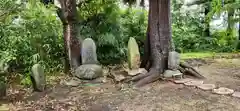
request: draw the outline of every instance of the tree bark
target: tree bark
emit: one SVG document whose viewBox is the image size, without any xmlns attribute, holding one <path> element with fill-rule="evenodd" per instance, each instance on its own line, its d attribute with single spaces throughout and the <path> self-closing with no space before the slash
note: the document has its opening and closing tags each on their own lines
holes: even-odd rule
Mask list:
<svg viewBox="0 0 240 111">
<path fill-rule="evenodd" d="M 233 19 L 234 15 L 234 10 L 230 8 L 228 11 L 228 18 L 227 23 L 228 21 L 227 31 L 228 35 L 231 35 L 233 32 L 234 23 L 232 19 Z"/>
<path fill-rule="evenodd" d="M 61 4 L 61 8 L 58 12 L 58 16 L 59 16 L 62 22 L 63 26 L 64 43 L 65 51 L 65 72 L 70 70 L 70 72 L 77 68 L 81 63 L 81 53 L 80 46 L 81 40 L 80 40 L 77 38 L 78 34 L 77 22 L 78 23 L 77 17 L 76 0 L 59 0 L 60 4 Z"/>
<path fill-rule="evenodd" d="M 143 58 L 140 65 L 140 68 L 144 68 L 149 71 L 151 64 L 149 63 L 150 57 L 149 53 L 150 55 L 150 46 L 149 35 L 150 31 L 149 28 L 150 28 L 149 24 L 148 25 L 146 34 L 146 38 L 144 44 L 144 53 Z M 149 19 L 148 20 L 148 24 L 149 22 Z M 148 18 L 150 18 L 150 17 L 148 14 L 149 17 Z"/>
<path fill-rule="evenodd" d="M 210 37 L 210 28 L 209 30 L 210 26 L 210 25 L 208 21 L 207 20 L 206 18 L 204 22 L 205 25 L 204 32 L 203 36 L 208 37 Z M 205 8 L 204 13 L 205 19 L 210 11 L 210 3 L 207 3 Z"/>
<path fill-rule="evenodd" d="M 150 0 L 149 3 L 150 7 L 149 8 L 149 13 L 148 30 L 149 34 L 147 37 L 145 45 L 150 45 L 145 47 L 145 50 L 149 50 L 150 51 L 145 51 L 145 55 L 149 57 L 148 62 L 142 60 L 142 66 L 147 63 L 149 62 L 151 65 L 149 71 L 149 73 L 142 75 L 138 75 L 131 80 L 135 81 L 139 81 L 136 83 L 136 87 L 139 87 L 145 85 L 145 84 L 153 82 L 161 77 L 160 74 L 161 74 L 167 69 L 168 57 L 168 53 L 170 48 L 171 34 L 170 15 L 170 0 Z M 149 47 L 149 49 L 147 48 L 146 47 Z"/>
</svg>

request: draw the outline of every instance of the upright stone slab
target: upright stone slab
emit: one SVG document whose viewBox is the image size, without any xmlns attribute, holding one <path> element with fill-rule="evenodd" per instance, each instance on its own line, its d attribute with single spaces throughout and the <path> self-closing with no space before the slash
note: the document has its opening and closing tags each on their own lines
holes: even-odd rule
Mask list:
<svg viewBox="0 0 240 111">
<path fill-rule="evenodd" d="M 77 68 L 74 73 L 74 77 L 75 76 L 81 79 L 85 79 L 90 80 L 98 78 L 98 77 L 102 76 L 103 70 L 102 72 L 102 67 L 99 65 L 98 64 L 96 49 L 96 46 L 94 41 L 91 38 L 87 38 L 83 41 L 82 46 L 81 55 L 82 61 L 82 65 Z"/>
<path fill-rule="evenodd" d="M 172 51 L 170 53 L 169 51 L 168 64 L 168 69 L 175 70 L 179 69 L 178 68 L 179 63 L 180 65 L 180 54 L 178 52 Z"/>
<path fill-rule="evenodd" d="M 96 51 L 96 46 L 94 41 L 90 38 L 86 38 L 82 43 L 82 48 L 81 52 L 82 64 L 98 64 L 97 56 Z"/>
<path fill-rule="evenodd" d="M 46 85 L 46 81 L 43 67 L 39 64 L 35 64 L 34 66 L 33 64 L 31 76 L 31 80 L 33 85 L 34 90 L 37 91 L 42 91 L 44 90 Z"/>
<path fill-rule="evenodd" d="M 129 69 L 138 69 L 139 67 L 140 61 L 140 57 L 139 48 L 137 43 L 135 39 L 131 37 L 130 38 L 128 42 L 128 61 Z"/>
</svg>

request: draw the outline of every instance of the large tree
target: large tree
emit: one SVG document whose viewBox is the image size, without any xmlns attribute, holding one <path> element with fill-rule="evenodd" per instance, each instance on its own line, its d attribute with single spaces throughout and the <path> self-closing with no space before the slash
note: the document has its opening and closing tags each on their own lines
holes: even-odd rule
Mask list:
<svg viewBox="0 0 240 111">
<path fill-rule="evenodd" d="M 160 78 L 160 74 L 161 74 L 167 69 L 168 57 L 168 53 L 170 49 L 171 35 L 170 9 L 170 0 L 149 0 L 149 17 L 148 22 L 147 37 L 145 43 L 145 48 L 144 59 L 142 60 L 141 67 L 143 67 L 150 71 L 148 72 L 150 73 L 143 75 L 139 75 L 133 78 L 133 81 L 138 81 L 135 86 L 141 86 L 154 81 Z M 73 68 L 78 65 L 80 65 L 75 62 L 78 56 L 79 58 L 80 56 L 80 52 L 78 41 L 76 37 L 77 35 L 76 31 L 77 31 L 76 25 L 77 21 L 76 4 L 76 0 L 59 0 L 60 4 L 61 4 L 61 8 L 58 12 L 58 14 L 62 21 L 64 28 L 64 36 L 66 51 L 67 52 L 70 63 L 71 68 Z M 129 2 L 130 4 L 134 2 L 136 2 L 136 0 L 125 0 L 125 2 Z M 140 5 L 143 5 L 143 0 L 142 0 Z M 79 52 L 77 53 L 74 52 Z"/>
<path fill-rule="evenodd" d="M 149 73 L 137 76 L 132 79 L 133 81 L 137 81 L 136 86 L 137 87 L 139 87 L 159 79 L 161 75 L 167 68 L 168 64 L 168 52 L 170 51 L 171 41 L 171 24 L 170 17 L 171 19 L 170 12 L 170 0 L 149 0 L 149 8 L 147 36 L 145 41 L 144 50 L 144 57 L 143 59 L 140 67 L 143 67 L 150 71 L 149 72 Z"/>
</svg>

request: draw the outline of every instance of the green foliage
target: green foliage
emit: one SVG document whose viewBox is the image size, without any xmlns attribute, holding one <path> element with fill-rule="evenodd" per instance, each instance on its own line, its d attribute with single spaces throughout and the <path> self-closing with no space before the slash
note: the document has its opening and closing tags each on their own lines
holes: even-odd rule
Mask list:
<svg viewBox="0 0 240 111">
<path fill-rule="evenodd" d="M 30 73 L 26 73 L 23 77 L 22 75 L 21 78 L 20 84 L 26 86 L 30 87 L 32 84 Z"/>
<path fill-rule="evenodd" d="M 148 15 L 146 10 L 143 10 L 130 8 L 122 12 L 121 21 L 122 25 L 123 35 L 125 36 L 124 43 L 125 43 L 124 45 L 126 46 L 129 39 L 131 37 L 135 38 L 140 48 L 140 53 L 143 54 L 144 41 L 146 37 L 147 21 L 147 15 Z"/>
<path fill-rule="evenodd" d="M 0 3 L 0 43 L 0 59 L 2 64 L 0 68 L 2 70 L 9 66 L 11 71 L 19 71 L 26 74 L 27 79 L 23 79 L 22 84 L 30 84 L 28 74 L 33 64 L 40 63 L 44 66 L 47 72 L 51 71 L 62 70 L 62 63 L 64 50 L 63 48 L 62 27 L 61 23 L 56 14 L 56 10 L 52 5 L 45 6 L 36 0 L 32 0 L 25 2 L 22 1 L 18 3 L 14 0 L 2 0 Z M 119 5 L 119 1 L 113 0 L 83 0 L 78 6 L 79 22 L 80 20 L 79 27 L 80 37 L 85 38 L 92 38 L 96 41 L 98 58 L 102 64 L 115 64 L 127 60 L 127 43 L 129 38 L 132 37 L 136 39 L 142 56 L 143 52 L 143 47 L 146 34 L 148 11 L 131 7 L 123 10 Z M 215 32 L 209 37 L 203 37 L 204 21 L 203 23 L 204 18 L 199 13 L 189 14 L 189 12 L 181 12 L 180 9 L 183 4 L 183 0 L 172 0 L 172 35 L 176 48 L 182 52 L 205 51 L 223 52 L 235 50 L 236 44 L 236 38 L 233 34 L 237 32 L 234 29 L 232 35 L 223 30 Z M 212 1 L 212 12 L 208 15 L 212 17 L 212 16 L 225 10 L 235 7 L 234 10 L 238 6 L 237 2 L 226 4 L 222 9 L 220 6 L 220 2 L 215 0 L 216 1 Z M 235 18 L 232 21 L 240 20 Z"/>
<path fill-rule="evenodd" d="M 108 64 L 111 60 L 113 62 L 111 63 L 118 62 L 119 62 L 121 57 L 125 56 L 121 46 L 123 42 L 122 39 L 122 35 L 120 23 L 118 19 L 116 18 L 119 18 L 119 13 L 118 15 L 119 10 L 117 6 L 116 2 L 112 2 L 106 1 L 105 2 L 108 2 L 108 5 L 102 5 L 99 11 L 92 11 L 97 9 L 93 8 L 93 10 L 89 11 L 88 12 L 89 7 L 100 6 L 93 2 L 88 3 L 88 7 L 86 8 L 84 7 L 80 14 L 81 15 L 84 15 L 85 13 L 90 14 L 85 17 L 83 16 L 84 20 L 79 24 L 81 36 L 83 38 L 91 38 L 95 41 L 98 48 L 97 51 L 100 62 L 104 64 Z M 100 4 L 105 4 L 104 1 Z"/>
<path fill-rule="evenodd" d="M 100 9 L 97 13 L 93 13 L 94 11 L 88 12 L 88 10 L 82 10 L 80 14 L 81 15 L 85 15 L 81 13 L 88 13 L 93 16 L 81 17 L 84 18 L 88 18 L 83 20 L 81 20 L 83 21 L 79 24 L 80 28 L 81 37 L 86 38 L 93 38 L 95 41 L 98 48 L 98 50 L 97 48 L 98 58 L 102 64 L 114 64 L 119 63 L 125 60 L 126 60 L 127 46 L 128 38 L 133 37 L 137 39 L 139 43 L 143 45 L 142 41 L 143 42 L 146 31 L 145 32 L 147 22 L 146 21 L 146 12 L 144 13 L 140 10 L 133 9 L 121 10 L 117 4 L 117 2 L 102 1 L 101 3 L 104 4 L 109 4 L 106 6 L 102 5 Z M 87 6 L 91 7 L 92 6 L 100 6 L 98 5 L 91 5 L 91 3 Z M 94 1 L 93 4 L 97 4 Z M 104 2 L 108 2 L 109 3 L 104 3 Z M 87 8 L 82 8 L 85 9 Z M 93 10 L 95 9 L 94 7 Z"/>
<path fill-rule="evenodd" d="M 233 35 L 229 35 L 229 33 L 227 31 L 223 30 L 222 31 L 218 31 L 213 34 L 212 37 L 216 38 L 217 40 L 215 47 L 216 52 L 233 52 L 235 50 L 236 44 L 237 43 L 236 40 L 237 39 L 234 33 L 236 33 L 236 31 L 233 32 Z"/>
<path fill-rule="evenodd" d="M 236 44 L 235 40 L 237 39 L 236 34 L 237 32 L 233 29 L 231 29 L 231 33 L 228 32 L 228 30 L 219 30 L 213 33 L 210 37 L 206 37 L 203 35 L 204 27 L 204 16 L 200 16 L 200 14 L 198 13 L 189 14 L 189 12 L 183 12 L 185 13 L 180 12 L 179 8 L 183 5 L 183 2 L 177 0 L 173 0 L 173 8 L 172 12 L 173 16 L 172 21 L 173 21 L 172 26 L 173 37 L 175 44 L 176 48 L 182 52 L 194 52 L 203 51 L 224 52 L 230 52 L 235 50 Z M 218 0 L 212 0 L 212 11 L 207 16 L 211 18 L 211 20 L 214 15 L 215 14 L 219 14 L 222 12 L 220 7 L 222 6 L 222 2 Z"/>
<path fill-rule="evenodd" d="M 56 17 L 55 13 L 55 9 L 50 6 L 47 8 L 38 2 L 27 2 L 26 5 L 22 6 L 21 10 L 14 14 L 10 13 L 5 16 L 14 18 L 7 21 L 2 21 L 0 28 L 0 32 L 1 40 L 0 49 L 2 49 L 0 52 L 0 60 L 4 61 L 4 63 L 9 65 L 12 71 L 17 70 L 17 71 L 26 72 L 30 71 L 31 66 L 36 63 L 42 63 L 46 67 L 48 67 L 48 71 L 56 70 L 61 68 L 61 58 L 63 54 L 63 49 L 62 30 L 60 21 Z M 11 3 L 13 6 L 16 2 L 12 0 Z M 3 9 L 6 11 L 9 9 Z"/>
</svg>

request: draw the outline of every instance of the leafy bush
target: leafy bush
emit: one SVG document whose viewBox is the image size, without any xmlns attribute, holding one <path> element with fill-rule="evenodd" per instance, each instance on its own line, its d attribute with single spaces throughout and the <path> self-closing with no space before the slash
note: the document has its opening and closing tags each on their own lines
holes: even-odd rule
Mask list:
<svg viewBox="0 0 240 111">
<path fill-rule="evenodd" d="M 44 6 L 39 2 L 28 2 L 19 8 L 19 7 L 0 18 L 0 50 L 0 60 L 5 64 L 10 66 L 11 71 L 19 71 L 29 76 L 29 72 L 32 65 L 36 63 L 41 63 L 47 71 L 53 71 L 62 70 L 62 63 L 64 50 L 63 49 L 62 27 L 61 23 L 56 14 L 56 9 L 51 6 Z M 137 41 L 139 45 L 141 54 L 143 54 L 143 44 L 146 36 L 147 20 L 147 12 L 148 11 L 134 8 L 120 9 L 116 0 L 88 0 L 88 2 L 81 4 L 81 10 L 78 9 L 79 17 L 80 21 L 79 25 L 80 37 L 85 38 L 92 38 L 96 41 L 98 58 L 102 64 L 115 64 L 126 60 L 127 44 L 129 38 L 134 37 Z M 177 8 L 181 7 L 181 2 L 174 2 L 176 7 L 172 12 L 172 34 L 176 48 L 182 52 L 211 51 L 221 52 L 232 51 L 236 48 L 236 37 L 232 35 L 227 34 L 226 31 L 220 31 L 213 33 L 211 37 L 204 37 L 202 34 L 204 27 L 202 20 L 203 19 L 199 14 L 191 15 L 187 13 L 181 13 Z M 9 10 L 9 7 L 15 6 L 15 0 L 0 1 L 1 9 Z M 28 80 L 22 82 L 28 84 Z M 1 5 L 6 3 L 7 5 Z"/>
<path fill-rule="evenodd" d="M 0 48 L 2 49 L 0 52 L 0 60 L 1 60 L 10 65 L 12 71 L 18 70 L 16 71 L 26 72 L 30 71 L 31 66 L 36 63 L 40 63 L 47 67 L 48 71 L 55 69 L 61 69 L 61 59 L 63 52 L 63 47 L 62 30 L 60 21 L 56 17 L 55 13 L 55 9 L 51 7 L 46 8 L 40 3 L 35 4 L 27 3 L 25 8 L 20 12 L 13 15 L 9 15 L 9 21 L 1 23 L 0 32 L 1 37 L 1 41 Z M 18 18 L 20 19 L 13 19 Z"/>
<path fill-rule="evenodd" d="M 217 39 L 217 41 L 215 45 L 213 46 L 215 51 L 218 52 L 232 52 L 236 49 L 238 41 L 237 43 L 236 39 L 237 41 L 236 33 L 237 32 L 233 31 L 234 32 L 229 34 L 226 30 L 221 30 L 219 31 L 218 31 L 212 34 L 212 37 Z"/>
<path fill-rule="evenodd" d="M 81 34 L 84 38 L 93 38 L 96 42 L 98 49 L 97 48 L 98 58 L 102 64 L 114 64 L 119 63 L 125 60 L 126 60 L 127 44 L 129 37 L 133 37 L 137 39 L 141 47 L 143 46 L 143 41 L 146 34 L 146 13 L 142 13 L 142 11 L 140 10 L 135 10 L 133 9 L 121 10 L 117 8 L 119 7 L 113 4 L 111 9 L 108 6 L 108 11 L 99 13 L 90 17 L 79 25 Z"/>
</svg>

